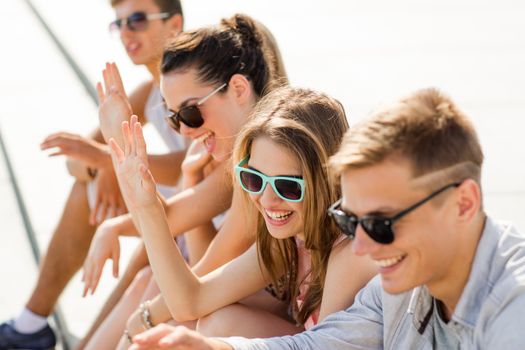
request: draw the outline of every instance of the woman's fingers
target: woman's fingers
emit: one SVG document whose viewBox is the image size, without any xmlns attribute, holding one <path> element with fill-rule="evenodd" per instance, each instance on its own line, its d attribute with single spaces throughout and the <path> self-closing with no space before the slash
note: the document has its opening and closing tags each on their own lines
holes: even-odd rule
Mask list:
<svg viewBox="0 0 525 350">
<path fill-rule="evenodd" d="M 114 138 L 110 138 L 108 142 L 109 142 L 109 144 L 112 156 L 117 162 L 117 164 L 118 164 L 122 163 L 125 157 L 124 151 L 123 151 L 117 143 Z"/>
<path fill-rule="evenodd" d="M 88 294 L 90 287 L 89 280 L 90 282 L 92 271 L 92 264 L 91 260 L 87 260 L 86 260 L 83 277 L 82 279 L 84 283 L 84 288 L 82 296 L 84 297 Z M 89 259 L 89 255 L 88 254 L 88 259 Z"/>
<path fill-rule="evenodd" d="M 125 94 L 125 90 L 118 67 L 115 62 L 111 64 L 112 70 L 113 82 L 121 93 Z"/>
<path fill-rule="evenodd" d="M 141 164 L 139 168 L 140 176 L 141 174 L 142 183 L 143 187 L 149 192 L 155 192 L 156 188 L 154 179 L 151 173 L 145 164 Z"/>
<path fill-rule="evenodd" d="M 200 169 L 202 168 L 212 161 L 213 159 L 212 155 L 206 151 L 203 153 L 199 154 L 198 158 L 196 161 L 196 167 Z"/>
<path fill-rule="evenodd" d="M 101 203 L 100 207 L 99 205 L 99 210 L 96 215 L 96 224 L 98 225 L 104 221 L 107 217 L 108 213 L 108 203 L 107 203 L 105 198 L 102 198 Z"/>
<path fill-rule="evenodd" d="M 122 196 L 121 194 L 118 198 L 117 213 L 116 217 L 117 216 L 123 215 L 127 213 L 127 209 L 124 201 Z"/>
<path fill-rule="evenodd" d="M 90 280 L 89 283 L 90 294 L 93 295 L 97 289 L 98 283 L 100 279 L 102 269 L 104 265 L 105 264 L 96 264 Z"/>
<path fill-rule="evenodd" d="M 134 130 L 135 138 L 136 145 L 137 155 L 139 159 L 146 160 L 147 158 L 147 149 L 146 144 L 142 130 L 142 128 L 140 123 L 136 123 L 135 126 Z"/>
<path fill-rule="evenodd" d="M 109 96 L 110 92 L 111 83 L 109 75 L 109 63 L 106 63 L 105 69 L 103 71 L 103 77 L 104 83 L 105 95 L 106 97 Z"/>
<path fill-rule="evenodd" d="M 119 265 L 120 251 L 120 247 L 118 246 L 116 247 L 114 247 L 112 252 L 113 268 L 113 276 L 116 278 L 118 278 L 119 274 Z"/>
<path fill-rule="evenodd" d="M 133 144 L 132 136 L 130 130 L 129 122 L 128 121 L 124 121 L 123 123 L 122 121 L 122 131 L 124 146 L 124 154 L 127 156 L 132 153 L 132 142 Z"/>
<path fill-rule="evenodd" d="M 110 198 L 110 202 L 108 208 L 107 214 L 107 218 L 112 218 L 116 216 L 117 208 L 117 204 L 115 199 L 114 198 Z"/>
<path fill-rule="evenodd" d="M 84 282 L 84 290 L 82 293 L 82 297 L 84 297 L 86 296 L 89 289 L 88 283 L 87 283 L 89 276 L 89 270 L 88 263 L 85 263 L 84 266 L 84 271 L 82 275 L 82 282 Z"/>
<path fill-rule="evenodd" d="M 105 96 L 103 87 L 101 82 L 97 82 L 96 87 L 98 98 L 99 105 L 103 104 L 105 100 Z"/>
<path fill-rule="evenodd" d="M 138 118 L 136 115 L 132 115 L 130 119 L 129 132 L 130 130 L 131 138 L 131 154 L 136 156 L 137 152 L 137 146 L 136 131 L 136 127 L 138 123 Z"/>
<path fill-rule="evenodd" d="M 100 207 L 102 203 L 100 196 L 100 194 L 97 189 L 96 193 L 95 204 L 93 208 L 91 210 L 89 218 L 89 222 L 92 226 L 96 225 L 97 221 L 97 215 L 99 211 Z"/>
<path fill-rule="evenodd" d="M 48 154 L 48 157 L 54 157 L 64 155 L 68 154 L 67 153 L 62 151 L 58 151 Z"/>
</svg>

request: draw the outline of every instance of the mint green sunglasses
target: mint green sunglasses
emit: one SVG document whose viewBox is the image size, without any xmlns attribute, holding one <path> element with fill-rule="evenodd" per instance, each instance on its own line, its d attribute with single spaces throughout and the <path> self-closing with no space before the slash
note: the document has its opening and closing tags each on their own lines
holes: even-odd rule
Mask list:
<svg viewBox="0 0 525 350">
<path fill-rule="evenodd" d="M 287 176 L 268 176 L 253 169 L 244 167 L 248 162 L 250 156 L 246 156 L 235 168 L 237 178 L 242 187 L 246 192 L 257 195 L 262 193 L 268 183 L 270 183 L 274 192 L 283 200 L 291 202 L 298 202 L 303 201 L 305 189 L 304 181 L 301 177 Z"/>
</svg>

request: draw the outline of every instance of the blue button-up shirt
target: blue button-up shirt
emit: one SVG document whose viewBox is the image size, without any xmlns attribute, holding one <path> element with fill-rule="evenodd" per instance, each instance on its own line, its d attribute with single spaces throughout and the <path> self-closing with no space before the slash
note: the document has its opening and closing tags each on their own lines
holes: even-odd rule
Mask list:
<svg viewBox="0 0 525 350">
<path fill-rule="evenodd" d="M 359 292 L 353 305 L 346 310 L 332 314 L 321 323 L 310 330 L 297 335 L 277 338 L 251 340 L 237 337 L 222 340 L 239 350 L 310 349 L 336 350 L 351 349 L 433 349 L 433 344 L 438 347 L 459 341 L 461 349 L 493 349 L 500 350 L 525 349 L 525 235 L 521 234 L 511 225 L 496 222 L 487 217 L 483 232 L 477 248 L 469 278 L 450 321 L 446 325 L 446 332 L 434 333 L 437 312 L 434 300 L 426 288 L 422 286 L 398 295 L 390 295 L 382 290 L 379 277 L 374 278 L 368 285 Z M 452 338 L 442 340 L 443 336 Z"/>
</svg>

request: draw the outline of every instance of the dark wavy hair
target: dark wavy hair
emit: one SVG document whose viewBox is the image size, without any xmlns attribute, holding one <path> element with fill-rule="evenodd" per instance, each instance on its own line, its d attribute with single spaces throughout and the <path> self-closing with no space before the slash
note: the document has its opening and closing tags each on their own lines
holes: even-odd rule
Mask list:
<svg viewBox="0 0 525 350">
<path fill-rule="evenodd" d="M 261 32 L 257 23 L 247 15 L 237 14 L 228 19 L 223 19 L 218 26 L 202 28 L 181 33 L 168 44 L 164 52 L 161 64 L 161 73 L 165 75 L 171 72 L 192 68 L 196 70 L 199 81 L 204 84 L 217 85 L 228 82 L 233 74 L 242 74 L 250 81 L 257 96 L 261 97 L 269 90 L 271 78 L 275 75 L 275 70 L 269 62 L 274 62 L 274 57 L 266 44 L 265 35 Z"/>
</svg>

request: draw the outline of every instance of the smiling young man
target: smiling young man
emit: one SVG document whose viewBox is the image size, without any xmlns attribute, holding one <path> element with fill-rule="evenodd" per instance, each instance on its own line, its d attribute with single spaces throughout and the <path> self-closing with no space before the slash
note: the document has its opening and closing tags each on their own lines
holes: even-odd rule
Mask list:
<svg viewBox="0 0 525 350">
<path fill-rule="evenodd" d="M 189 331 L 161 326 L 135 338 L 134 349 L 145 349 L 162 341 L 172 345 L 171 349 L 250 349 L 460 349 L 520 349 L 525 345 L 525 334 L 522 330 L 525 306 L 525 237 L 509 224 L 500 223 L 489 217 L 483 210 L 480 180 L 483 154 L 473 125 L 451 100 L 433 88 L 419 91 L 395 104 L 378 111 L 368 120 L 353 128 L 346 134 L 339 152 L 331 160 L 332 168 L 341 179 L 343 198 L 328 210 L 343 232 L 354 238 L 352 249 L 355 254 L 368 255 L 376 262 L 379 274 L 358 294 L 352 308 L 328 316 L 321 324 L 309 331 L 290 337 L 248 340 L 243 338 L 207 339 Z"/>
<path fill-rule="evenodd" d="M 46 349 L 54 346 L 56 342 L 54 333 L 47 323 L 47 318 L 52 312 L 59 297 L 69 281 L 83 264 L 96 228 L 105 218 L 125 213 L 126 209 L 121 197 L 108 150 L 104 143 L 101 131 L 97 128 L 89 138 L 62 132 L 49 136 L 41 145 L 42 149 L 59 149 L 53 155 L 68 155 L 69 170 L 76 179 L 50 243 L 46 254 L 42 261 L 37 282 L 26 305 L 18 317 L 0 325 L 0 350 L 15 348 Z M 121 42 L 133 64 L 145 66 L 152 76 L 129 95 L 129 107 L 143 122 L 148 121 L 156 127 L 171 152 L 150 157 L 158 182 L 173 188 L 179 180 L 181 163 L 184 157 L 186 141 L 169 127 L 164 118 L 167 114 L 158 88 L 160 76 L 158 68 L 165 41 L 182 30 L 182 8 L 179 0 L 110 0 L 117 18 L 111 25 L 111 29 L 119 30 Z M 119 298 L 133 278 L 137 270 L 142 267 L 137 261 L 129 267 L 112 297 L 99 318 L 99 322 Z M 105 70 L 116 69 L 114 65 L 108 65 Z M 114 261 L 114 275 L 118 271 L 115 267 L 119 263 Z"/>
</svg>

